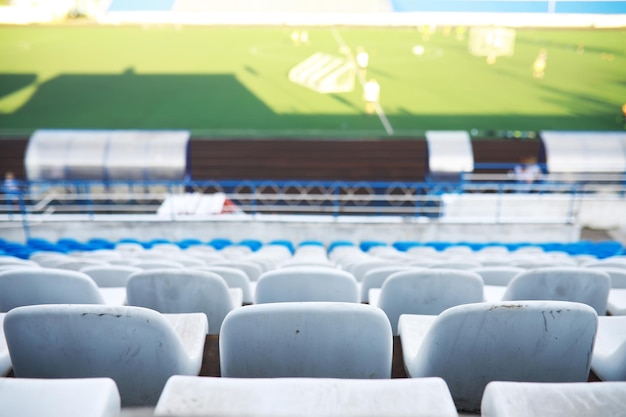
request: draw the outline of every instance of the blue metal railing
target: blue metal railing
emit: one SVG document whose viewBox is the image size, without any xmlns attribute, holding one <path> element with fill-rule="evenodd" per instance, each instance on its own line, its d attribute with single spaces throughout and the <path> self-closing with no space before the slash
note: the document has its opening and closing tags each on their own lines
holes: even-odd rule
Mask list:
<svg viewBox="0 0 626 417">
<path fill-rule="evenodd" d="M 516 164 L 490 163 L 475 165 L 476 170 L 483 173 L 465 173 L 457 175 L 454 180 L 436 181 L 431 178 L 420 182 L 340 181 L 254 180 L 117 181 L 19 181 L 19 205 L 14 204 L 15 194 L 3 194 L 0 200 L 0 212 L 10 216 L 49 213 L 76 213 L 92 215 L 103 213 L 154 213 L 167 197 L 189 193 L 205 194 L 224 193 L 227 199 L 246 213 L 298 213 L 340 215 L 360 214 L 365 215 L 393 215 L 438 217 L 440 213 L 441 197 L 448 194 L 486 193 L 501 195 L 516 193 L 557 193 L 571 197 L 572 208 L 579 196 L 592 193 L 609 193 L 623 197 L 626 195 L 626 173 L 606 174 L 591 173 L 567 174 L 544 174 L 541 179 L 530 184 L 519 181 L 508 173 Z"/>
</svg>

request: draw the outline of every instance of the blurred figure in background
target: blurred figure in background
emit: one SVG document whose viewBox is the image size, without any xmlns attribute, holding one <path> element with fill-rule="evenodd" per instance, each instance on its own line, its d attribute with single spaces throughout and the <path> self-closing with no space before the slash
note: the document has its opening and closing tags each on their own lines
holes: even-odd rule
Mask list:
<svg viewBox="0 0 626 417">
<path fill-rule="evenodd" d="M 543 79 L 545 75 L 545 71 L 547 64 L 547 52 L 545 49 L 541 49 L 538 55 L 533 64 L 533 78 L 538 79 Z"/>
<path fill-rule="evenodd" d="M 380 94 L 380 86 L 376 80 L 372 78 L 364 85 L 364 96 L 366 111 L 367 115 L 371 115 L 375 112 L 377 103 L 378 103 Z"/>
<path fill-rule="evenodd" d="M 528 192 L 532 189 L 532 184 L 541 179 L 542 173 L 541 168 L 537 162 L 537 158 L 533 156 L 530 156 L 521 158 L 520 163 L 514 167 L 513 174 L 516 181 L 520 186 L 516 187 L 517 192 Z"/>
<path fill-rule="evenodd" d="M 356 60 L 359 71 L 359 75 L 361 79 L 365 79 L 367 69 L 369 61 L 369 56 L 367 52 L 361 47 L 357 48 Z"/>
<path fill-rule="evenodd" d="M 3 183 L 2 190 L 6 197 L 6 203 L 11 209 L 15 210 L 19 210 L 19 202 L 20 190 L 18 182 L 15 178 L 14 173 L 10 171 L 5 173 L 5 177 Z"/>
</svg>

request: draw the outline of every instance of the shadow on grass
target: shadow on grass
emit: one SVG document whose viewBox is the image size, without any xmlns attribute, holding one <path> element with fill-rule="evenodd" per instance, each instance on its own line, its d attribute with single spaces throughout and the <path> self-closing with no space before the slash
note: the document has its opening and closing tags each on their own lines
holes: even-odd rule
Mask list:
<svg viewBox="0 0 626 417">
<path fill-rule="evenodd" d="M 214 132 L 218 135 L 227 135 L 230 130 L 243 137 L 283 131 L 295 136 L 309 133 L 320 136 L 386 136 L 378 117 L 354 113 L 358 108 L 344 95 L 332 95 L 333 99 L 346 106 L 346 114 L 280 114 L 275 112 L 230 74 L 136 74 L 131 69 L 119 75 L 99 74 L 64 74 L 43 83 L 27 103 L 13 113 L 0 115 L 0 128 L 31 130 L 42 128 L 99 129 L 188 129 L 194 131 Z M 560 105 L 571 110 L 571 116 L 529 115 L 455 114 L 424 115 L 411 113 L 405 109 L 386 115 L 397 133 L 434 129 L 459 130 L 613 130 L 623 128 L 616 121 L 615 112 L 611 104 L 569 94 L 565 91 L 551 91 Z M 0 74 L 0 97 L 35 82 L 34 74 Z"/>
<path fill-rule="evenodd" d="M 0 74 L 0 99 L 34 83 L 36 80 L 36 74 Z"/>
</svg>

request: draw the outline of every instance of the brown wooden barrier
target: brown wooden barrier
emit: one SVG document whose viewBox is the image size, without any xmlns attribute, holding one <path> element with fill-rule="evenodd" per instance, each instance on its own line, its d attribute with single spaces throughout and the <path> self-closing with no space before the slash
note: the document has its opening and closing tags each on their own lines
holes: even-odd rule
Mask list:
<svg viewBox="0 0 626 417">
<path fill-rule="evenodd" d="M 243 179 L 256 180 L 270 179 L 275 180 L 414 181 L 423 181 L 426 172 L 427 162 L 427 144 L 424 138 L 405 139 L 355 140 L 344 139 L 330 140 L 295 139 L 214 139 L 192 138 L 189 147 L 192 178 L 198 180 L 239 180 Z M 474 139 L 473 144 L 475 162 L 516 163 L 523 156 L 538 155 L 541 144 L 540 140 L 500 139 Z M 24 158 L 28 137 L 18 138 L 4 138 L 0 140 L 0 167 L 4 172 L 13 171 L 20 180 L 25 178 Z"/>
</svg>

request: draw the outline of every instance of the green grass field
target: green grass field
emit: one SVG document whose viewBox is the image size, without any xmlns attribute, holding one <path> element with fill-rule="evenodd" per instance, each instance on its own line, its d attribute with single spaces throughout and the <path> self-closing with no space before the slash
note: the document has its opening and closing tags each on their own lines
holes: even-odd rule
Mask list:
<svg viewBox="0 0 626 417">
<path fill-rule="evenodd" d="M 381 106 L 397 136 L 411 136 L 430 129 L 497 130 L 623 130 L 619 109 L 626 100 L 626 30 L 517 30 L 514 57 L 500 57 L 494 65 L 487 65 L 485 58 L 470 56 L 467 43 L 440 29 L 426 43 L 417 29 L 309 28 L 310 44 L 294 46 L 290 41 L 291 28 L 155 27 L 107 27 L 70 25 L 53 27 L 0 27 L 0 133 L 27 134 L 38 128 L 71 128 L 190 129 L 195 135 L 239 137 L 258 136 L 383 137 L 388 135 L 378 117 L 365 115 L 360 84 L 349 93 L 321 94 L 288 81 L 288 70 L 317 51 L 340 56 L 341 41 L 353 51 L 360 45 L 370 52 L 369 76 L 376 78 L 381 86 Z M 542 47 L 549 51 L 545 79 L 532 79 L 532 63 Z M 411 53 L 414 45 L 424 45 L 426 51 L 420 56 Z"/>
</svg>

